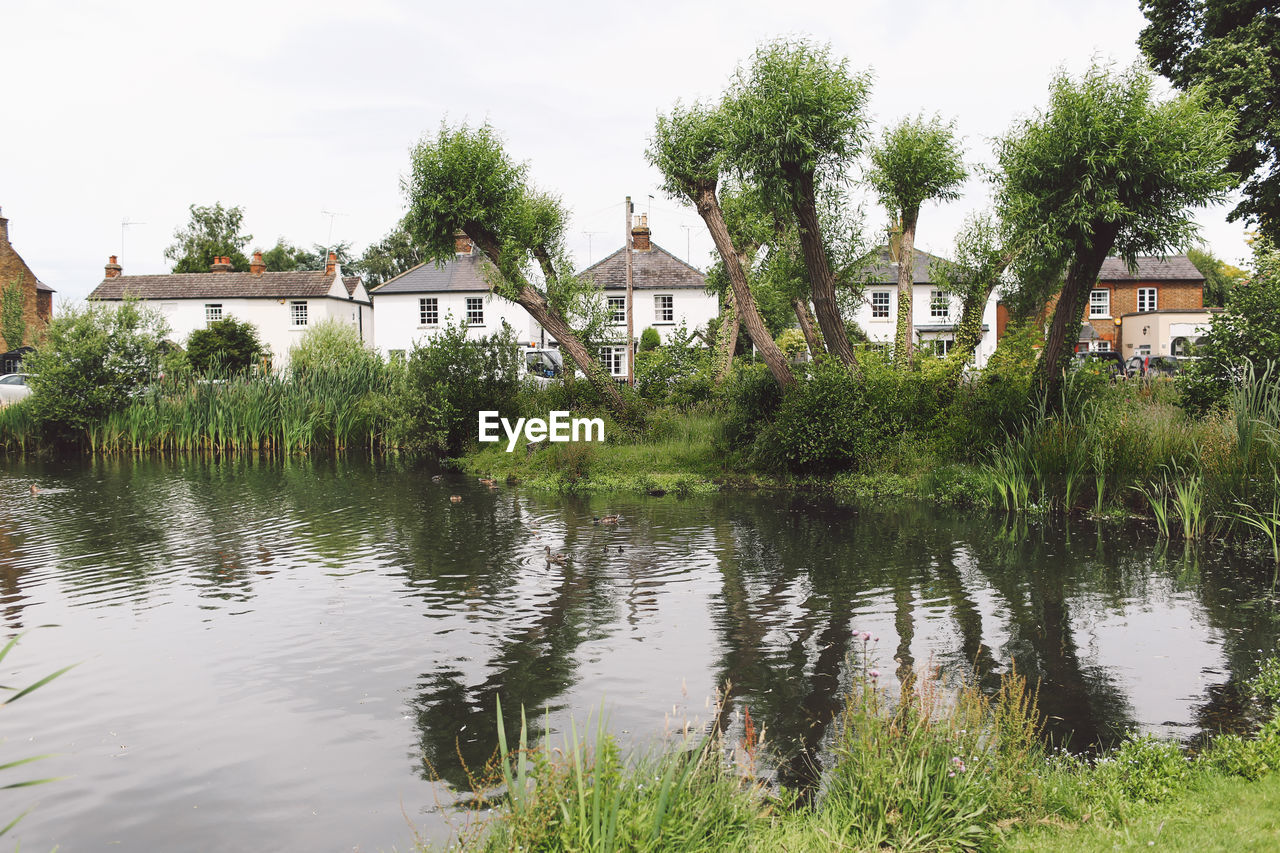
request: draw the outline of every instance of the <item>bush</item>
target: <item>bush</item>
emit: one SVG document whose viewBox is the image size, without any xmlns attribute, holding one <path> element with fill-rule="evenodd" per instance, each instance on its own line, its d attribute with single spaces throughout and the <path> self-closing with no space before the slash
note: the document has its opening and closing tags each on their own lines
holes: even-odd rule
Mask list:
<svg viewBox="0 0 1280 853">
<path fill-rule="evenodd" d="M 710 353 L 706 348 L 695 343 L 682 326 L 672 333 L 671 342 L 655 349 L 641 350 L 636 359 L 636 389 L 641 398 L 658 403 L 668 403 L 679 408 L 687 408 L 710 399 L 714 392 L 714 382 L 712 378 Z"/>
<path fill-rule="evenodd" d="M 290 349 L 290 370 L 295 380 L 312 376 L 372 372 L 381 366 L 381 360 L 377 353 L 361 341 L 359 330 L 354 326 L 331 319 L 322 321 L 307 330 L 296 345 Z"/>
<path fill-rule="evenodd" d="M 498 410 L 500 417 L 516 417 L 520 404 L 518 397 L 522 364 L 513 332 L 508 325 L 493 335 L 472 340 L 468 338 L 466 325 L 460 324 L 447 326 L 423 345 L 415 347 L 409 355 L 399 394 L 400 421 L 394 427 L 400 439 L 399 443 L 443 455 L 457 455 L 478 436 L 478 413 L 482 410 Z"/>
<path fill-rule="evenodd" d="M 225 373 L 240 373 L 252 367 L 264 353 L 255 327 L 251 324 L 228 317 L 210 324 L 207 328 L 194 330 L 188 337 L 186 356 L 191 369 L 203 376 L 212 372 Z"/>
<path fill-rule="evenodd" d="M 1138 736 L 1132 735 L 1114 751 L 1098 760 L 1091 782 L 1106 799 L 1154 803 L 1166 800 L 1178 793 L 1187 781 L 1191 771 L 1189 763 L 1178 744 L 1161 740 L 1153 734 Z"/>
<path fill-rule="evenodd" d="M 80 438 L 89 425 L 106 415 L 124 408 L 132 397 L 156 378 L 161 358 L 163 341 L 169 330 L 161 314 L 132 301 L 112 306 L 98 304 L 65 310 L 48 325 L 41 348 L 25 357 L 24 366 L 31 376 L 30 413 L 46 436 L 56 440 Z"/>
<path fill-rule="evenodd" d="M 720 452 L 749 455 L 758 433 L 776 411 L 782 400 L 781 390 L 766 365 L 738 361 L 722 386 L 721 395 L 725 409 L 725 417 L 717 443 Z"/>
<path fill-rule="evenodd" d="M 642 332 L 640 337 L 639 348 L 640 352 L 647 352 L 657 349 L 661 344 L 661 340 L 660 335 L 656 329 L 652 327 L 646 327 Z"/>
</svg>

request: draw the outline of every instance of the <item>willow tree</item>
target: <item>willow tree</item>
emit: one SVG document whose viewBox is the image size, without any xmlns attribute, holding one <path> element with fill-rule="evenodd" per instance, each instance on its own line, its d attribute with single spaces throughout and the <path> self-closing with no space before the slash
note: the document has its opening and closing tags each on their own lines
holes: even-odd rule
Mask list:
<svg viewBox="0 0 1280 853">
<path fill-rule="evenodd" d="M 898 264 L 898 293 L 894 359 L 900 371 L 908 369 L 913 359 L 914 326 L 912 312 L 915 235 L 921 206 L 926 201 L 952 200 L 959 197 L 958 187 L 968 178 L 953 123 L 945 123 L 937 116 L 927 120 L 922 117 L 907 119 L 884 131 L 882 139 L 870 152 L 872 166 L 868 175 L 869 182 L 892 217 L 900 222 L 901 230 Z"/>
<path fill-rule="evenodd" d="M 1120 73 L 1097 65 L 1077 80 L 1060 73 L 1052 83 L 1048 109 L 1018 123 L 995 145 L 1000 170 L 995 177 L 998 214 L 1043 275 L 1023 285 L 1036 287 L 1047 300 L 1065 271 L 1042 357 L 1036 367 L 1036 387 L 1047 394 L 1051 406 L 1059 400 L 1062 379 L 1080 330 L 1087 294 L 1095 284 L 1103 262 L 1113 251 L 1133 269 L 1140 254 L 1168 254 L 1192 243 L 1198 229 L 1188 208 L 1222 201 L 1234 180 L 1222 170 L 1231 152 L 1232 117 L 1226 112 L 1210 108 L 1199 89 L 1161 102 L 1153 98 L 1151 74 L 1136 66 Z"/>
<path fill-rule="evenodd" d="M 648 160 L 661 171 L 664 177 L 663 189 L 674 198 L 692 203 L 709 230 L 730 282 L 737 315 L 778 384 L 785 389 L 794 385 L 796 381 L 785 356 L 769 333 L 756 305 L 739 252 L 731 238 L 719 200 L 718 189 L 725 166 L 725 117 L 722 111 L 701 105 L 686 108 L 678 105 L 667 115 L 659 115 L 651 143 L 646 152 Z"/>
<path fill-rule="evenodd" d="M 761 187 L 768 205 L 793 215 L 810 283 L 814 310 L 828 350 L 846 364 L 857 364 L 836 296 L 836 278 L 824 239 L 817 202 L 823 182 L 842 183 L 849 166 L 860 153 L 865 140 L 866 120 L 864 112 L 869 92 L 869 75 L 849 73 L 847 60 L 834 61 L 827 46 L 818 46 L 804 40 L 779 40 L 759 46 L 749 67 L 738 69 L 725 102 L 730 135 L 729 156 L 732 166 Z"/>
<path fill-rule="evenodd" d="M 492 292 L 521 305 L 562 347 L 600 393 L 609 409 L 622 420 L 629 420 L 634 412 L 620 389 L 565 318 L 567 294 L 574 286 L 564 243 L 567 217 L 557 197 L 535 190 L 528 182 L 526 164 L 514 162 L 507 154 L 493 129 L 487 124 L 472 129 L 465 124 L 453 129 L 443 125 L 435 136 L 422 139 L 411 151 L 411 173 L 401 184 L 410 208 L 403 224 L 408 233 L 431 259 L 442 260 L 455 257 L 455 232 L 462 231 L 491 263 L 485 270 Z M 535 286 L 532 273 L 536 268 L 542 275 L 546 292 Z"/>
<path fill-rule="evenodd" d="M 950 356 L 961 363 L 972 357 L 982 340 L 982 317 L 991 295 L 1001 284 L 1014 256 L 997 222 L 988 214 L 980 214 L 967 219 L 956 237 L 954 249 L 950 261 L 936 260 L 931 270 L 932 277 L 944 291 L 961 297 L 962 309 Z"/>
</svg>

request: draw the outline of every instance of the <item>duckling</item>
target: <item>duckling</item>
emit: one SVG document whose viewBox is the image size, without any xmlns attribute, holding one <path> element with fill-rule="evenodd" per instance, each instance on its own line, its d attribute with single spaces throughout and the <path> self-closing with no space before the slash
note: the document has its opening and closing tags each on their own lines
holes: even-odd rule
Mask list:
<svg viewBox="0 0 1280 853">
<path fill-rule="evenodd" d="M 430 477 L 431 481 L 437 483 L 443 481 L 443 475 L 437 474 Z"/>
<path fill-rule="evenodd" d="M 616 514 L 612 514 L 600 517 L 593 517 L 593 524 L 602 524 L 607 525 L 618 524 L 620 516 Z"/>
<path fill-rule="evenodd" d="M 30 494 L 33 496 L 38 495 L 42 491 L 36 484 L 30 484 Z"/>
<path fill-rule="evenodd" d="M 480 478 L 479 481 L 482 484 L 491 488 L 496 488 L 496 480 L 491 478 Z"/>
<path fill-rule="evenodd" d="M 564 565 L 568 558 L 563 554 L 552 554 L 549 545 L 545 547 L 546 560 L 548 564 Z"/>
<path fill-rule="evenodd" d="M 462 497 L 459 495 L 451 495 L 449 499 L 451 503 L 459 503 L 462 501 Z"/>
</svg>

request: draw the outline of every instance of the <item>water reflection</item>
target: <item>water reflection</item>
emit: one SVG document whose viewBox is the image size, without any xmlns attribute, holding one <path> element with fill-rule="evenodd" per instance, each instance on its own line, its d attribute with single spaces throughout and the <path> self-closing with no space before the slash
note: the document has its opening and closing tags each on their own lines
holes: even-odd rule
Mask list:
<svg viewBox="0 0 1280 853">
<path fill-rule="evenodd" d="M 110 788 L 105 752 L 72 748 L 80 781 L 63 782 L 65 808 L 37 812 L 28 837 L 66 845 L 100 838 L 121 804 L 165 822 L 164 797 L 180 778 L 192 787 L 225 785 L 222 772 L 188 761 L 185 751 L 198 730 L 238 732 L 235 713 L 255 722 L 281 717 L 276 735 L 218 744 L 225 763 L 252 769 L 223 798 L 225 810 L 189 816 L 257 845 L 273 833 L 297 847 L 301 830 L 259 803 L 302 798 L 329 808 L 313 836 L 323 845 L 340 826 L 368 848 L 399 843 L 398 798 L 424 805 L 467 783 L 495 747 L 498 696 L 511 732 L 524 705 L 535 737 L 606 700 L 614 727 L 644 739 L 656 735 L 678 684 L 688 685 L 690 706 L 721 685 L 730 685 L 717 725 L 728 727 L 745 706 L 789 759 L 779 773 L 791 784 L 813 781 L 850 682 L 849 657 L 863 648 L 860 630 L 877 635 L 867 646 L 890 683 L 927 664 L 953 674 L 972 667 L 988 690 L 1013 666 L 1037 681 L 1052 736 L 1081 749 L 1110 744 L 1135 725 L 1186 738 L 1240 724 L 1239 684 L 1276 643 L 1278 628 L 1267 567 L 1212 548 L 1162 551 L 1138 532 L 1086 522 L 1001 520 L 913 507 L 854 510 L 777 497 L 585 500 L 498 490 L 397 462 L 175 460 L 163 463 L 124 459 L 60 465 L 11 462 L 0 476 L 0 600 L 9 632 L 51 620 L 61 626 L 49 650 L 33 649 L 35 665 L 64 665 L 72 649 L 93 649 L 97 689 L 58 685 L 72 712 L 27 721 L 57 745 L 106 742 L 93 723 L 112 714 L 100 684 L 198 677 L 223 704 L 207 706 L 199 688 L 132 703 L 127 716 L 148 733 L 149 761 L 134 763 L 127 789 Z M 112 831 L 137 846 L 164 847 L 159 829 L 132 824 Z M 137 659 L 141 650 L 207 648 L 203 656 Z M 605 511 L 624 516 L 617 528 L 590 524 Z M 315 754 L 329 755 L 330 775 L 315 773 Z M 565 565 L 547 564 L 546 548 L 569 555 Z M 34 479 L 51 490 L 37 499 L 25 494 Z M 88 792 L 96 784 L 113 799 L 111 808 Z"/>
</svg>

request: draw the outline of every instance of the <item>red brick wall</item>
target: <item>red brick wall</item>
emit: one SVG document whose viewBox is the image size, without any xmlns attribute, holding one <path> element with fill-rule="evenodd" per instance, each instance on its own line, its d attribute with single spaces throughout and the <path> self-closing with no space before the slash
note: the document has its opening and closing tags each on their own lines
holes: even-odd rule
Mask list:
<svg viewBox="0 0 1280 853">
<path fill-rule="evenodd" d="M 27 340 L 22 342 L 13 342 L 5 341 L 0 333 L 0 352 L 5 352 L 35 341 L 47 323 L 47 316 L 42 320 L 40 301 L 36 285 L 36 277 L 22 259 L 13 249 L 7 240 L 0 239 L 0 288 L 6 287 L 15 280 L 20 281 L 23 291 Z M 51 303 L 47 314 L 51 314 Z M 47 298 L 49 294 L 42 294 Z"/>
</svg>

